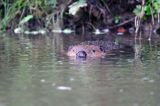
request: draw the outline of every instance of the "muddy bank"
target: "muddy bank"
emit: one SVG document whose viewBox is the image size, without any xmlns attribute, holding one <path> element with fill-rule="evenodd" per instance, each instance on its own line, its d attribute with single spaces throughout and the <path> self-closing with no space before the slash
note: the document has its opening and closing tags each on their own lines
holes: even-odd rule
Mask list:
<svg viewBox="0 0 160 106">
<path fill-rule="evenodd" d="M 130 34 L 135 35 L 136 30 L 139 29 L 137 33 L 141 32 L 145 34 L 144 35 L 140 37 L 151 40 L 151 34 L 154 33 L 158 35 L 160 31 L 159 30 L 159 24 L 157 19 L 155 18 L 153 24 L 153 19 L 147 16 L 146 15 L 145 19 L 140 19 L 140 22 L 138 26 L 135 25 L 136 22 L 137 24 L 137 18 L 135 14 L 133 12 L 137 5 L 139 5 L 143 2 L 135 0 L 124 0 L 123 2 L 120 0 L 115 0 L 111 1 L 107 0 L 100 1 L 96 0 L 88 0 L 87 2 L 81 3 L 81 5 L 76 12 L 77 13 L 71 11 L 75 4 L 76 5 L 78 6 L 78 2 L 74 0 L 71 0 L 64 10 L 63 17 L 63 24 L 62 29 L 69 28 L 75 30 L 76 34 L 80 34 L 88 32 L 96 32 L 100 31 L 104 32 L 104 30 L 110 31 L 111 33 L 126 34 Z M 155 39 L 159 38 L 158 36 L 154 36 Z"/>
</svg>

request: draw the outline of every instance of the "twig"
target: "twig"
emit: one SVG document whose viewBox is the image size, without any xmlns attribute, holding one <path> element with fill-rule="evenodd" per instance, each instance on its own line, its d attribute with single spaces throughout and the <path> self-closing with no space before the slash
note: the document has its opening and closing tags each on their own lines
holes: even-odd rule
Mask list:
<svg viewBox="0 0 160 106">
<path fill-rule="evenodd" d="M 136 27 L 135 33 L 139 33 L 138 32 L 140 28 L 141 21 L 144 15 L 144 10 L 145 0 L 142 0 L 141 9 L 141 11 L 140 16 L 136 16 L 135 19 L 135 29 Z"/>
<path fill-rule="evenodd" d="M 156 14 L 158 15 L 158 24 L 160 21 L 160 13 Z"/>
<path fill-rule="evenodd" d="M 134 21 L 135 17 L 132 18 L 121 23 L 117 25 L 109 27 L 109 29 L 113 29 L 114 28 L 119 27 L 128 23 Z"/>
<path fill-rule="evenodd" d="M 105 0 L 101 0 L 104 4 L 105 8 L 107 9 L 110 14 L 112 14 L 112 13 L 109 8 L 108 5 L 103 1 Z"/>
</svg>

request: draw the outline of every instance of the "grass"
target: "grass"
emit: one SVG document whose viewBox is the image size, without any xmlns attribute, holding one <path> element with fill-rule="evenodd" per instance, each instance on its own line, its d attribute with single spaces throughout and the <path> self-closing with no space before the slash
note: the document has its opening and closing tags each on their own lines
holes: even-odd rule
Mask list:
<svg viewBox="0 0 160 106">
<path fill-rule="evenodd" d="M 11 2 L 9 1 L 11 0 L 2 0 L 0 5 L 2 9 L 1 8 L 0 14 L 1 18 L 0 27 L 1 30 L 6 30 L 7 27 L 11 27 L 15 26 L 14 27 L 18 25 L 22 18 L 23 18 L 29 15 L 33 15 L 34 18 L 43 17 L 43 15 L 47 16 L 52 9 L 54 9 L 55 6 L 57 2 L 56 0 L 15 0 Z"/>
</svg>

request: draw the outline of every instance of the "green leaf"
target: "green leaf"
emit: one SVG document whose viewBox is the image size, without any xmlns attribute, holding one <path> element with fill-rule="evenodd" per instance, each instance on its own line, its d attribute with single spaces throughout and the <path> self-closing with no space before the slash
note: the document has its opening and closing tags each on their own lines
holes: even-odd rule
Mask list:
<svg viewBox="0 0 160 106">
<path fill-rule="evenodd" d="M 74 15 L 76 14 L 78 10 L 82 7 L 86 7 L 87 6 L 87 2 L 84 0 L 79 0 L 79 1 L 72 3 L 74 4 L 69 5 L 69 14 Z"/>
<path fill-rule="evenodd" d="M 120 22 L 121 16 L 115 16 L 115 18 L 114 19 L 116 24 Z"/>
<path fill-rule="evenodd" d="M 133 12 L 135 15 L 141 17 L 142 13 L 141 15 L 142 12 L 142 8 L 141 5 L 137 5 Z"/>
<path fill-rule="evenodd" d="M 152 8 L 148 5 L 147 4 L 144 8 L 145 14 L 147 15 L 151 15 L 152 14 L 151 9 Z"/>
<path fill-rule="evenodd" d="M 58 0 L 45 0 L 45 4 L 50 5 L 52 5 L 54 8 L 56 5 Z"/>
<path fill-rule="evenodd" d="M 20 22 L 20 24 L 23 24 L 29 21 L 29 20 L 33 18 L 33 15 L 27 15 L 27 16 L 23 18 Z"/>
<path fill-rule="evenodd" d="M 160 0 L 155 0 L 155 2 L 160 3 Z"/>
<path fill-rule="evenodd" d="M 158 12 L 160 12 L 160 3 L 156 2 L 153 4 L 154 9 Z"/>
</svg>

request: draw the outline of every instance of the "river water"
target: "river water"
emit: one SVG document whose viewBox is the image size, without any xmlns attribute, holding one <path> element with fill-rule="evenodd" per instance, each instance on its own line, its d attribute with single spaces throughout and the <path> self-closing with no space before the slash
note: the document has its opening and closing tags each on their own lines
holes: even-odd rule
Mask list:
<svg viewBox="0 0 160 106">
<path fill-rule="evenodd" d="M 37 35 L 33 36 L 27 35 L 22 36 L 22 35 L 17 36 L 10 34 L 1 34 L 0 37 L 0 106 L 160 106 L 160 49 L 156 46 L 155 48 L 149 44 L 145 44 L 141 46 L 141 50 L 140 55 L 136 55 L 110 56 L 103 59 L 97 59 L 82 61 L 72 60 L 65 56 L 65 52 L 68 42 L 76 42 L 76 40 L 67 38 L 65 35 L 65 41 L 63 37 L 54 35 L 47 36 L 43 35 Z"/>
</svg>

